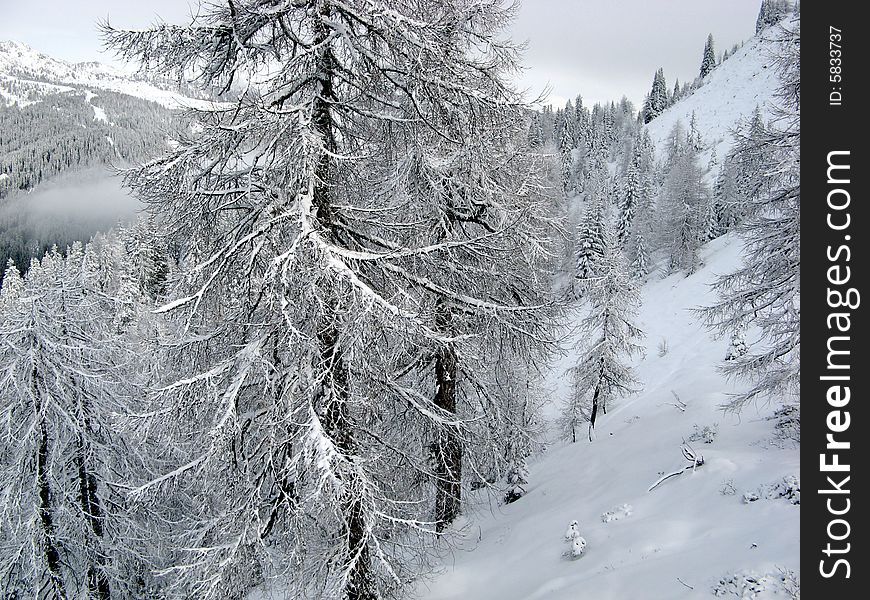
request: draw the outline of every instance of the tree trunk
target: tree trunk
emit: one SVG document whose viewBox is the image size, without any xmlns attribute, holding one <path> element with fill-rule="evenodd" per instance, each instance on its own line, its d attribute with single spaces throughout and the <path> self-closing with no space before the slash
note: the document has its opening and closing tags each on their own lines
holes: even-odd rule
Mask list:
<svg viewBox="0 0 870 600">
<path fill-rule="evenodd" d="M 97 493 L 97 484 L 95 476 L 87 470 L 84 441 L 79 439 L 77 443 L 76 461 L 78 469 L 80 500 L 81 508 L 95 539 L 94 554 L 88 566 L 87 579 L 88 583 L 89 597 L 98 600 L 110 600 L 110 590 L 109 583 L 104 571 L 105 559 L 101 549 L 103 537 L 103 518 Z"/>
<path fill-rule="evenodd" d="M 434 452 L 436 481 L 435 515 L 437 532 L 441 532 L 459 516 L 461 505 L 462 446 L 452 426 L 439 426 Z M 457 398 L 456 377 L 458 369 L 458 357 L 452 344 L 448 344 L 438 350 L 435 361 L 436 388 L 434 402 L 436 406 L 451 415 L 455 415 L 457 408 Z M 436 326 L 439 331 L 448 331 L 451 318 L 450 309 L 441 304 L 436 315 Z"/>
<path fill-rule="evenodd" d="M 318 160 L 314 174 L 315 179 L 312 202 L 317 211 L 316 219 L 328 236 L 334 240 L 334 213 L 331 201 L 331 157 L 337 154 L 337 148 L 331 104 L 336 98 L 333 83 L 336 61 L 328 40 L 330 31 L 326 21 L 330 19 L 331 7 L 328 0 L 319 3 L 316 42 L 320 49 L 317 59 L 317 82 L 318 92 L 313 101 L 312 123 L 320 136 L 324 150 Z M 339 343 L 339 334 L 334 321 L 336 299 L 327 297 L 325 303 L 326 308 L 323 325 L 317 334 L 321 359 L 328 373 L 324 386 L 322 413 L 324 429 L 340 453 L 349 461 L 354 461 L 355 445 L 349 411 L 348 371 Z M 346 557 L 348 572 L 344 593 L 345 600 L 377 600 L 378 596 L 371 565 L 371 558 L 367 543 L 367 530 L 363 500 L 352 492 L 358 487 L 352 479 L 357 475 L 350 471 L 351 480 L 345 482 L 344 491 L 340 500 L 340 508 L 345 520 Z"/>
<path fill-rule="evenodd" d="M 43 535 L 43 555 L 46 563 L 49 585 L 53 588 L 55 599 L 66 600 L 66 594 L 61 569 L 60 553 L 56 544 L 52 508 L 52 496 L 47 472 L 48 442 L 48 435 L 43 423 L 40 427 L 40 433 L 36 464 L 36 473 L 39 502 L 38 513 Z"/>
<path fill-rule="evenodd" d="M 324 430 L 340 453 L 350 461 L 355 455 L 355 445 L 348 407 L 348 373 L 338 342 L 338 333 L 333 324 L 329 324 L 318 335 L 322 360 L 329 372 L 324 386 L 322 414 Z M 356 487 L 351 471 L 351 480 L 345 482 L 344 491 L 340 500 L 340 508 L 345 520 L 346 553 L 350 564 L 345 590 L 345 600 L 378 600 L 376 589 L 371 571 L 371 558 L 367 543 L 367 530 L 362 499 L 353 493 Z"/>
</svg>

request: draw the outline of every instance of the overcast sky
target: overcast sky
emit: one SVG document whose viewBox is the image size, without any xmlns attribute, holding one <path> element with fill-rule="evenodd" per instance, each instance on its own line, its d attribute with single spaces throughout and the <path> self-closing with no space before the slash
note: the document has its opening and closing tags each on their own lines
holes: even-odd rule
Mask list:
<svg viewBox="0 0 870 600">
<path fill-rule="evenodd" d="M 698 71 L 707 34 L 713 33 L 717 53 L 752 36 L 760 0 L 525 0 L 511 34 L 516 41 L 529 41 L 525 59 L 528 69 L 520 83 L 535 95 L 549 85 L 551 103 L 558 105 L 581 92 L 587 104 L 619 98 L 624 94 L 637 104 L 649 89 L 655 70 L 663 66 L 669 86 L 677 76 L 682 81 L 693 79 Z M 50 55 L 72 61 L 97 60 L 111 63 L 111 56 L 102 53 L 94 26 L 98 19 L 107 17 L 118 27 L 145 27 L 160 17 L 167 22 L 185 23 L 197 3 L 182 0 L 0 0 L 0 39 L 16 39 Z"/>
</svg>

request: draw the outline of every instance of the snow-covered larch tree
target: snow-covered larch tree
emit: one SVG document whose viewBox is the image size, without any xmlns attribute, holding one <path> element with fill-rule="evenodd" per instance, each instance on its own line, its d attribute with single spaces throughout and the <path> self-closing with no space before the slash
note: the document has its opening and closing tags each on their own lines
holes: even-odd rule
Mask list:
<svg viewBox="0 0 870 600">
<path fill-rule="evenodd" d="M 267 575 L 281 578 L 296 596 L 371 600 L 395 594 L 418 566 L 424 539 L 445 528 L 459 513 L 465 460 L 499 454 L 504 443 L 485 432 L 506 428 L 503 395 L 492 385 L 491 362 L 507 356 L 533 362 L 547 345 L 553 312 L 546 296 L 549 227 L 535 160 L 523 151 L 527 108 L 506 81 L 517 65 L 517 50 L 497 36 L 513 12 L 496 0 L 403 2 L 242 0 L 211 7 L 189 27 L 162 25 L 148 31 L 105 30 L 107 45 L 155 72 L 194 75 L 202 85 L 242 86 L 237 100 L 189 115 L 197 123 L 170 154 L 130 173 L 128 180 L 166 227 L 165 238 L 182 248 L 181 268 L 186 278 L 163 310 L 185 332 L 172 349 L 176 376 L 159 390 L 160 417 L 172 426 L 150 429 L 171 442 L 173 466 L 134 490 L 134 495 L 164 497 L 153 509 L 181 519 L 161 519 L 174 544 L 160 559 L 177 595 L 210 598 L 240 595 Z"/>
<path fill-rule="evenodd" d="M 660 228 L 661 244 L 670 257 L 669 272 L 686 270 L 688 274 L 694 273 L 700 266 L 700 249 L 706 238 L 711 207 L 711 193 L 705 178 L 706 174 L 699 161 L 699 154 L 689 138 L 681 135 L 682 129 L 677 122 L 671 135 L 672 142 L 668 159 L 669 169 L 660 196 Z"/>
<path fill-rule="evenodd" d="M 633 323 L 639 306 L 639 294 L 636 281 L 629 269 L 623 252 L 610 233 L 606 231 L 604 253 L 597 266 L 596 276 L 587 288 L 586 299 L 589 305 L 589 313 L 581 323 L 584 341 L 577 364 L 570 371 L 573 384 L 572 390 L 563 407 L 560 422 L 565 435 L 574 442 L 577 438 L 577 429 L 584 421 L 589 423 L 588 435 L 591 442 L 599 411 L 605 413 L 610 402 L 635 391 L 637 382 L 628 363 L 642 349 L 638 344 L 644 333 Z"/>
<path fill-rule="evenodd" d="M 128 517 L 121 505 L 118 490 L 113 484 L 123 480 L 136 455 L 127 456 L 116 416 L 127 413 L 131 388 L 120 374 L 126 356 L 112 327 L 118 304 L 112 293 L 97 289 L 91 255 L 78 243 L 68 249 L 66 258 L 53 249 L 39 261 L 34 259 L 23 280 L 13 266 L 7 270 L 0 306 L 0 412 L 3 424 L 3 450 L 0 454 L 0 485 L 3 509 L 0 513 L 0 592 L 7 598 L 73 599 L 86 597 L 101 600 L 136 597 L 135 583 L 127 577 L 135 562 Z"/>
<path fill-rule="evenodd" d="M 799 388 L 800 362 L 800 68 L 800 15 L 796 13 L 791 20 L 780 27 L 776 36 L 781 53 L 777 60 L 781 83 L 777 93 L 777 105 L 772 123 L 757 138 L 754 146 L 743 146 L 743 151 L 768 158 L 760 171 L 766 180 L 757 188 L 762 191 L 749 197 L 751 216 L 737 228 L 744 241 L 743 264 L 740 269 L 719 279 L 714 286 L 721 298 L 720 302 L 701 311 L 705 321 L 722 335 L 731 335 L 748 327 L 758 328 L 761 340 L 751 342 L 751 350 L 724 364 L 723 371 L 728 375 L 752 382 L 748 390 L 733 397 L 725 408 L 739 411 L 748 401 L 758 398 L 784 397 L 788 401 L 796 401 Z"/>
</svg>

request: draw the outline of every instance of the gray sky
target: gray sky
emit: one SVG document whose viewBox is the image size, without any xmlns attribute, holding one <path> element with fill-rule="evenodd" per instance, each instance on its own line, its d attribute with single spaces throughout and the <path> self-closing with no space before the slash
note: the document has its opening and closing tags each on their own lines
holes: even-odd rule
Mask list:
<svg viewBox="0 0 870 600">
<path fill-rule="evenodd" d="M 638 105 L 650 87 L 655 69 L 663 67 L 669 85 L 673 85 L 675 75 L 682 81 L 693 79 L 698 71 L 707 34 L 713 33 L 717 53 L 752 36 L 760 0 L 525 0 L 511 34 L 513 38 L 530 44 L 524 59 L 528 68 L 520 83 L 535 95 L 550 84 L 550 101 L 557 106 L 581 92 L 587 105 L 598 101 L 617 100 L 624 94 Z M 73 61 L 96 60 L 111 62 L 111 56 L 100 53 L 100 44 L 95 31 L 95 21 L 108 16 L 116 26 L 145 27 L 159 16 L 169 22 L 186 23 L 196 2 L 179 0 L 0 0 L 0 39 L 15 39 L 55 57 Z"/>
</svg>

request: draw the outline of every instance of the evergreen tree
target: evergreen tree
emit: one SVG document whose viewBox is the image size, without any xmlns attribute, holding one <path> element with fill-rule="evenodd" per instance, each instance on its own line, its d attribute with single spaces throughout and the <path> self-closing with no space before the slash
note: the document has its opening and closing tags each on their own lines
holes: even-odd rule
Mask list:
<svg viewBox="0 0 870 600">
<path fill-rule="evenodd" d="M 760 7 L 756 22 L 756 35 L 765 29 L 778 23 L 788 14 L 791 7 L 789 0 L 763 0 Z"/>
<path fill-rule="evenodd" d="M 669 95 L 662 67 L 656 71 L 653 81 L 651 90 L 645 102 L 643 110 L 643 119 L 644 123 L 648 123 L 662 113 L 668 106 L 668 101 Z"/>
<path fill-rule="evenodd" d="M 586 183 L 584 193 L 584 200 L 586 204 L 586 211 L 578 227 L 578 236 L 576 246 L 576 268 L 575 277 L 577 281 L 579 293 L 583 293 L 586 288 L 597 275 L 597 266 L 604 254 L 605 246 L 605 230 L 607 226 L 607 207 L 610 200 L 610 187 L 605 167 L 601 164 L 594 172 Z"/>
<path fill-rule="evenodd" d="M 712 34 L 709 34 L 705 45 L 700 71 L 700 78 L 703 79 L 716 67 L 716 61 L 713 38 Z"/>
</svg>

